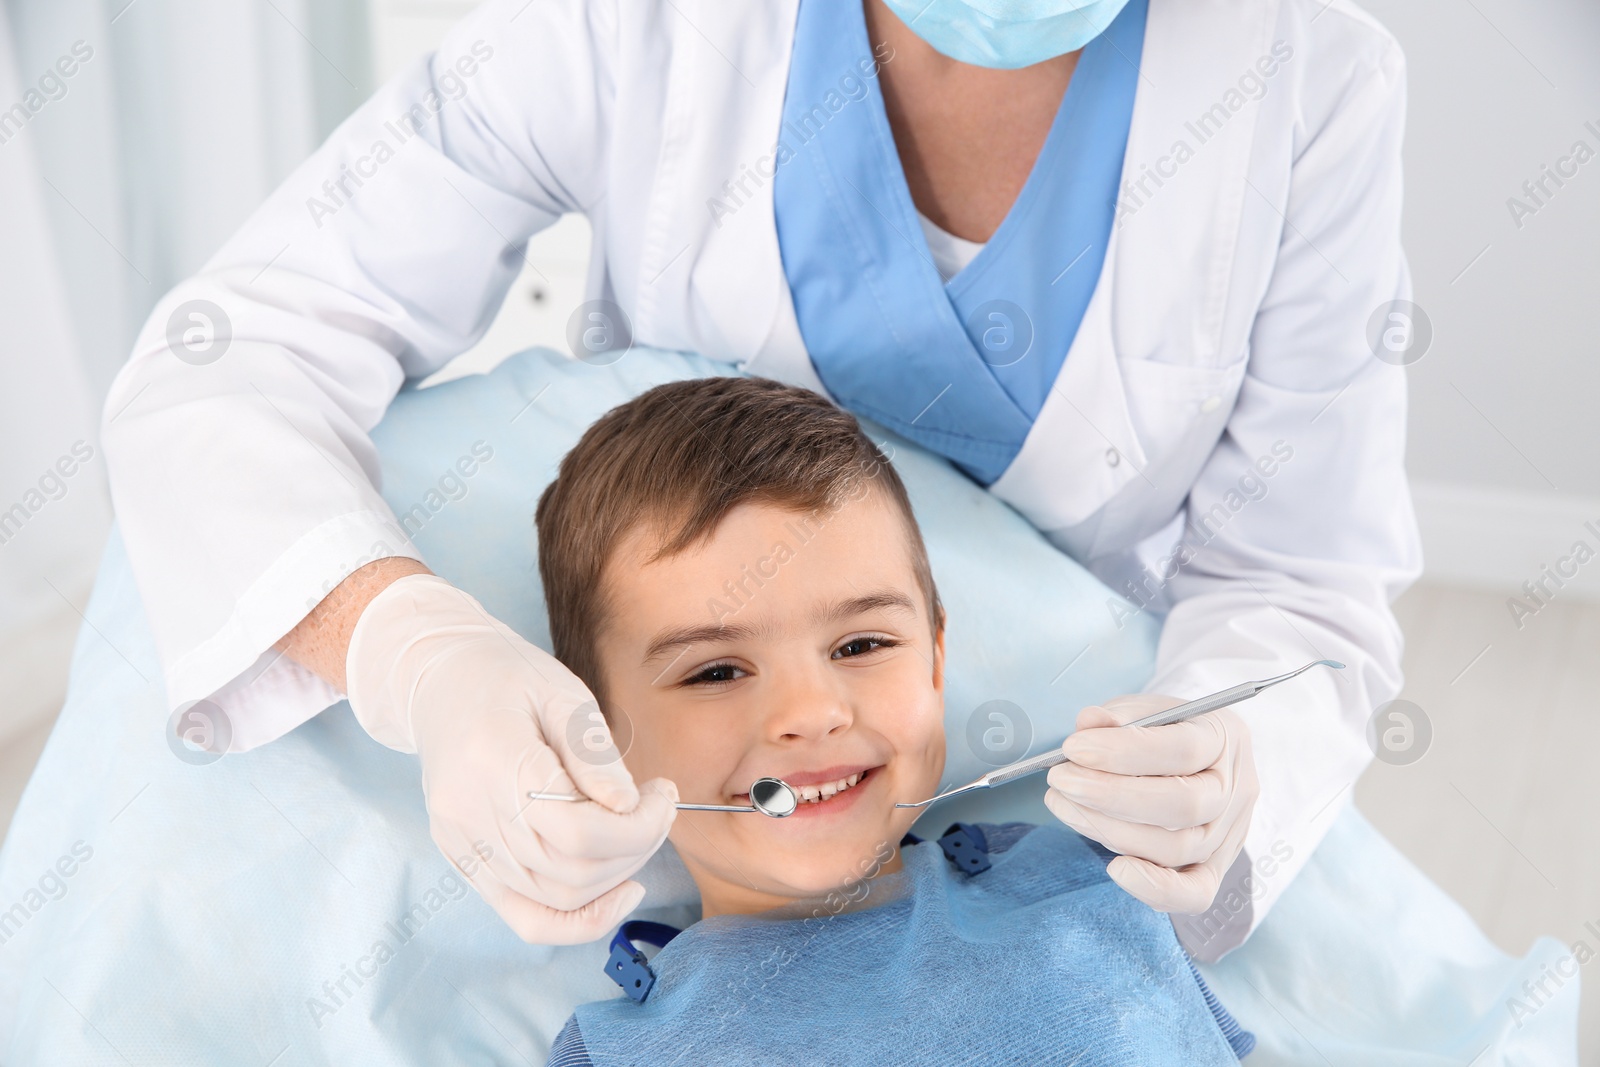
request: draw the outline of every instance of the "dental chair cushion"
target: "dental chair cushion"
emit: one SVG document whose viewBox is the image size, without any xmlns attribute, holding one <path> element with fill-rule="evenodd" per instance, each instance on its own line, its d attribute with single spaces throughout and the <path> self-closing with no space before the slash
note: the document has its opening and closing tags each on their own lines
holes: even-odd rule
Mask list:
<svg viewBox="0 0 1600 1067">
<path fill-rule="evenodd" d="M 368 1064 L 543 1063 L 551 1041 L 577 1004 L 621 994 L 602 972 L 608 942 L 556 948 L 522 944 L 440 856 L 429 838 L 416 760 L 370 741 L 341 702 L 276 743 L 202 764 L 177 740 L 165 706 L 155 651 L 119 537 L 112 533 L 75 653 L 69 696 L 0 853 L 0 1063 Z M 1494 948 L 1464 913 L 1349 808 L 1255 936 L 1218 965 L 1201 968 L 1219 996 L 1260 1041 L 1249 1064 L 1444 1064 L 1539 1063 L 1575 1063 L 1577 980 L 1569 980 L 1530 1017 L 1513 1018 L 1506 1001 L 1566 953 L 1548 938 L 1517 959 Z M 876 431 L 907 482 L 950 616 L 947 675 L 948 782 L 966 781 L 992 766 L 1060 743 L 1081 705 L 1139 688 L 1151 673 L 1158 621 L 1145 615 L 1114 623 L 1107 589 L 1047 543 L 1018 516 L 929 453 Z M 376 432 L 387 498 L 433 566 L 534 642 L 549 647 L 532 528 L 533 506 L 563 453 L 601 412 L 656 383 L 730 369 L 692 356 L 634 351 L 608 369 L 533 350 L 486 374 L 402 394 Z M 964 819 L 1049 821 L 1038 779 L 935 808 L 917 830 Z M 692 884 L 669 846 L 640 875 L 650 891 L 638 916 L 684 926 L 698 917 Z"/>
</svg>

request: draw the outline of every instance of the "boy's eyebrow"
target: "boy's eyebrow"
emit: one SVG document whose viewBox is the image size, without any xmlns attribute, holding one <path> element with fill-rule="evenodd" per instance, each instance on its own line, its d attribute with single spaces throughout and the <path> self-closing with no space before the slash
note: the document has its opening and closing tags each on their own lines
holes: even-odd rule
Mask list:
<svg viewBox="0 0 1600 1067">
<path fill-rule="evenodd" d="M 643 661 L 646 665 L 671 650 L 684 648 L 698 643 L 747 639 L 756 635 L 757 628 L 749 625 L 722 623 L 670 629 L 659 633 L 647 648 Z M 916 616 L 916 603 L 905 594 L 892 590 L 882 590 L 850 598 L 824 606 L 812 616 L 816 622 L 830 622 L 877 610 L 888 610 Z"/>
<path fill-rule="evenodd" d="M 915 616 L 917 612 L 916 605 L 912 599 L 899 591 L 886 589 L 865 594 L 834 603 L 819 611 L 815 617 L 818 622 L 834 621 L 877 610 L 897 611 Z"/>
<path fill-rule="evenodd" d="M 745 639 L 753 636 L 756 632 L 753 627 L 740 624 L 711 624 L 698 626 L 671 629 L 659 633 L 647 648 L 643 663 L 648 664 L 672 649 L 681 648 L 703 642 Z"/>
</svg>

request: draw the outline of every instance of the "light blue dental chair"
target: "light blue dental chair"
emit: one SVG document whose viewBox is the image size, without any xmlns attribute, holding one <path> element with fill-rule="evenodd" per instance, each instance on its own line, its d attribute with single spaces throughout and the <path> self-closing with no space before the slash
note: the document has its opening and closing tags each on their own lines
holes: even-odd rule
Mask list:
<svg viewBox="0 0 1600 1067">
<path fill-rule="evenodd" d="M 340 703 L 277 743 L 199 763 L 172 738 L 155 651 L 119 538 L 112 534 L 76 650 L 69 697 L 0 854 L 0 1065 L 142 1064 L 300 1065 L 544 1063 L 550 1042 L 577 1003 L 621 994 L 601 972 L 607 944 L 554 948 L 524 945 L 455 874 L 429 840 L 416 760 L 371 742 Z M 1570 981 L 1532 1016 L 1514 1019 L 1507 1003 L 1565 951 L 1548 937 L 1517 960 L 1493 947 L 1463 912 L 1347 806 L 1313 859 L 1252 940 L 1203 974 L 1259 1044 L 1248 1065 L 1575 1064 L 1578 981 Z M 951 619 L 948 640 L 949 782 L 987 770 L 975 738 L 999 719 L 1031 735 L 1030 753 L 1060 742 L 1081 705 L 1140 687 L 1151 673 L 1158 622 L 1144 615 L 1117 629 L 1106 606 L 1110 592 L 1042 540 L 1022 519 L 926 452 L 895 440 L 895 461 L 909 485 Z M 384 462 L 384 494 L 433 566 L 533 641 L 549 646 L 535 563 L 533 506 L 563 453 L 598 414 L 652 384 L 729 369 L 694 357 L 635 351 L 608 369 L 534 350 L 488 374 L 402 394 L 376 435 Z M 643 872 L 649 892 L 639 916 L 684 925 L 697 917 L 693 885 L 668 847 Z M 1037 779 L 932 812 L 919 831 L 963 817 L 1048 819 Z M 478 441 L 493 451 L 470 477 L 446 477 Z"/>
</svg>

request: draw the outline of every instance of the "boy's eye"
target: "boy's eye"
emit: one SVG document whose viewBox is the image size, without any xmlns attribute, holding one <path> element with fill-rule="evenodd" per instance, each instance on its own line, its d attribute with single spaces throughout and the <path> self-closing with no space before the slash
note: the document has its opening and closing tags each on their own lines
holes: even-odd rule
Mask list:
<svg viewBox="0 0 1600 1067">
<path fill-rule="evenodd" d="M 891 648 L 896 646 L 898 642 L 880 635 L 869 635 L 852 638 L 834 650 L 831 659 L 841 659 L 858 657 L 883 648 Z"/>
<path fill-rule="evenodd" d="M 686 679 L 684 684 L 693 685 L 711 685 L 733 681 L 744 674 L 736 665 L 729 663 L 719 663 L 708 665 Z"/>
</svg>

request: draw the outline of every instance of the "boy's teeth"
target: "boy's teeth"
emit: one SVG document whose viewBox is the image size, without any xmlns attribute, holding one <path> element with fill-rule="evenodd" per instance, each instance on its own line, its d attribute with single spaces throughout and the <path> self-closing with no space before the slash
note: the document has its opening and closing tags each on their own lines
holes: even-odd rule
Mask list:
<svg viewBox="0 0 1600 1067">
<path fill-rule="evenodd" d="M 802 803 L 818 803 L 856 785 L 862 777 L 861 773 L 857 773 L 837 781 L 826 783 L 796 787 Z"/>
</svg>

